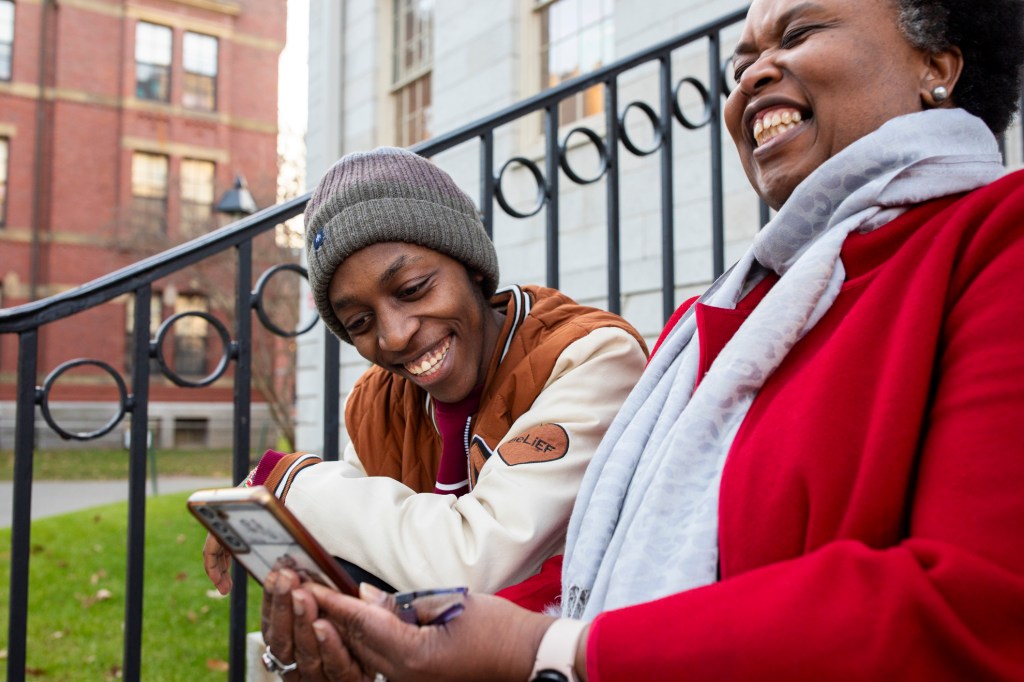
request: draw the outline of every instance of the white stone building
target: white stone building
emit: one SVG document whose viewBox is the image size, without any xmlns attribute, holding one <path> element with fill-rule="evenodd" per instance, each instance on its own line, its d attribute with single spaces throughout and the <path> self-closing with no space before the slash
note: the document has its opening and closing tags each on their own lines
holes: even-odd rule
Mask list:
<svg viewBox="0 0 1024 682">
<path fill-rule="evenodd" d="M 424 137 L 441 134 L 508 107 L 562 80 L 632 54 L 744 7 L 742 0 L 310 0 L 308 178 L 310 187 L 341 154 L 382 145 L 410 146 Z M 660 155 L 637 157 L 620 146 L 620 197 L 622 314 L 652 340 L 662 327 L 660 183 Z M 708 128 L 690 132 L 677 123 L 673 128 L 676 302 L 711 279 L 711 230 Z M 559 180 L 560 288 L 579 301 L 603 307 L 607 305 L 605 182 L 577 186 L 562 173 Z M 528 219 L 514 219 L 496 208 L 493 233 L 500 261 L 502 283 L 545 283 L 544 211 Z M 322 445 L 323 327 L 300 338 L 297 416 L 299 448 L 315 451 Z M 739 169 L 727 135 L 723 138 L 728 262 L 741 250 L 758 228 L 758 205 Z M 496 130 L 494 173 L 512 156 L 525 156 L 544 168 L 543 120 L 538 113 Z M 560 108 L 561 135 L 580 124 L 604 134 L 603 90 L 600 86 Z M 467 143 L 433 158 L 479 201 L 479 145 Z M 658 67 L 649 63 L 619 77 L 619 111 L 638 98 L 658 111 Z M 687 75 L 709 82 L 706 40 L 672 54 L 673 83 Z M 537 189 L 531 174 L 516 164 L 505 175 L 502 187 L 520 209 L 532 204 Z M 598 155 L 583 135 L 572 137 L 569 154 L 579 175 L 593 175 Z M 367 366 L 350 347 L 343 345 L 341 389 L 346 390 Z M 651 146 L 654 137 L 648 121 L 635 107 L 625 121 L 638 145 Z M 701 104 L 692 90 L 679 96 L 685 110 L 699 119 Z M 723 55 L 728 53 L 739 29 L 723 34 Z"/>
</svg>

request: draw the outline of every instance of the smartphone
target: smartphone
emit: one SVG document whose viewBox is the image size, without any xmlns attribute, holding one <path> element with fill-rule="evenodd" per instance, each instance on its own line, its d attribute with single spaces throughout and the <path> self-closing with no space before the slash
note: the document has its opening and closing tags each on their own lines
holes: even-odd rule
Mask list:
<svg viewBox="0 0 1024 682">
<path fill-rule="evenodd" d="M 318 582 L 345 594 L 358 596 L 358 586 L 353 579 L 315 539 L 289 510 L 264 486 L 200 490 L 190 496 L 187 502 L 188 508 L 196 517 L 262 586 L 268 572 L 274 569 L 291 568 L 304 579 Z"/>
</svg>

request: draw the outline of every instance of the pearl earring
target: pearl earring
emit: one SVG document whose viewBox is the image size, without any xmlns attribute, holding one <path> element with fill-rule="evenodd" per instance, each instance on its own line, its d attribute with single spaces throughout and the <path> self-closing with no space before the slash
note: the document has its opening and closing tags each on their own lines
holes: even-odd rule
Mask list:
<svg viewBox="0 0 1024 682">
<path fill-rule="evenodd" d="M 936 104 L 940 104 L 948 98 L 949 94 L 948 89 L 944 86 L 940 85 L 935 87 L 931 90 L 931 94 Z"/>
</svg>

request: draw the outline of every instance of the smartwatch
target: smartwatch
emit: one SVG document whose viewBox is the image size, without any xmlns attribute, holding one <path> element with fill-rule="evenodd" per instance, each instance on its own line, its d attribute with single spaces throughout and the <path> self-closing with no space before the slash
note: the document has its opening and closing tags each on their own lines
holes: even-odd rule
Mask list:
<svg viewBox="0 0 1024 682">
<path fill-rule="evenodd" d="M 578 644 L 583 632 L 589 625 L 588 621 L 565 618 L 559 618 L 552 623 L 545 633 L 538 648 L 534 667 L 529 682 L 579 682 L 574 667 Z"/>
</svg>

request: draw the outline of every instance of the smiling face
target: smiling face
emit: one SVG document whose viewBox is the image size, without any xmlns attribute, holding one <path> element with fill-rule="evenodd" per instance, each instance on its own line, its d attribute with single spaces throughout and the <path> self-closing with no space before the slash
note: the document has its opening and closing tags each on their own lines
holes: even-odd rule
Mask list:
<svg viewBox="0 0 1024 682">
<path fill-rule="evenodd" d="M 931 56 L 912 47 L 898 27 L 896 6 L 889 0 L 754 0 L 733 59 L 738 85 L 726 101 L 724 117 L 750 182 L 771 207 L 778 209 L 788 198 L 796 186 L 818 166 L 861 137 L 895 117 L 923 109 L 923 97 L 936 83 Z"/>
<path fill-rule="evenodd" d="M 461 263 L 443 254 L 421 246 L 387 241 L 365 247 L 345 259 L 334 273 L 328 287 L 328 298 L 361 357 L 420 386 L 436 399 L 445 402 L 455 402 L 467 396 L 474 387 L 483 382 L 504 317 L 488 305 L 479 286 Z"/>
</svg>

